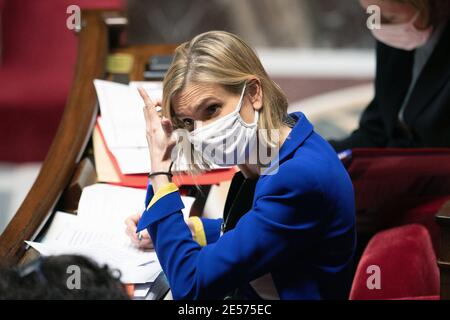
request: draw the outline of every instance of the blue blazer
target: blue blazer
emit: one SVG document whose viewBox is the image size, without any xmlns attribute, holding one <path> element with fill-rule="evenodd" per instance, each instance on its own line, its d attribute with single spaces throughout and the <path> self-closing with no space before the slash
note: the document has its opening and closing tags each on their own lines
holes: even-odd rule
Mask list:
<svg viewBox="0 0 450 320">
<path fill-rule="evenodd" d="M 279 168 L 275 175 L 262 175 L 257 182 L 252 209 L 242 217 L 234 228 L 220 236 L 221 219 L 215 220 L 202 219 L 208 244 L 203 247 L 194 241 L 181 213 L 183 206 L 178 192 L 169 193 L 144 212 L 138 224 L 138 231 L 147 228 L 152 238 L 159 261 L 166 275 L 175 299 L 220 299 L 236 288 L 248 288 L 244 290 L 250 299 L 257 297 L 257 291 L 252 284 L 257 279 L 270 279 L 280 299 L 346 299 L 351 282 L 350 273 L 355 246 L 355 221 L 354 194 L 351 180 L 332 147 L 313 130 L 313 126 L 302 113 L 294 113 L 290 115 L 298 121 L 279 151 Z M 153 195 L 152 187 L 148 187 L 147 202 Z"/>
</svg>

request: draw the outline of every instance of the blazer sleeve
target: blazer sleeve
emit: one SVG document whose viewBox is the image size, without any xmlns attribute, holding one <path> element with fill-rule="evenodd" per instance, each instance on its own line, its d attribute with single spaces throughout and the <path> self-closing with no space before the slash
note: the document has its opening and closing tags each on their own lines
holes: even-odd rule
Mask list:
<svg viewBox="0 0 450 320">
<path fill-rule="evenodd" d="M 383 61 L 384 49 L 381 43 L 377 42 L 377 55 L 375 83 L 375 96 L 373 99 L 363 112 L 360 120 L 358 129 L 352 132 L 349 137 L 341 140 L 331 140 L 329 141 L 336 151 L 339 152 L 348 149 L 360 147 L 385 147 L 388 139 L 387 135 L 387 131 L 382 118 L 382 111 L 380 110 L 379 99 L 379 93 L 378 77 L 383 71 Z"/>
<path fill-rule="evenodd" d="M 256 198 L 253 208 L 241 218 L 234 229 L 227 232 L 215 242 L 202 247 L 194 241 L 180 211 L 174 211 L 173 207 L 164 210 L 165 204 L 157 206 L 159 202 L 176 203 L 175 198 L 166 200 L 167 197 L 179 197 L 178 191 L 162 198 L 144 213 L 143 220 L 148 221 L 141 227 L 146 227 L 152 238 L 159 261 L 166 275 L 175 299 L 220 299 L 232 290 L 269 272 L 276 266 L 287 262 L 292 254 L 313 247 L 319 237 L 322 218 L 317 204 L 323 203 L 320 192 L 312 191 L 316 183 L 313 178 L 298 179 L 291 174 L 281 174 L 281 168 L 276 179 L 272 179 L 265 187 L 266 191 Z M 294 170 L 288 168 L 285 173 Z M 302 203 L 302 208 L 295 204 Z"/>
<path fill-rule="evenodd" d="M 206 240 L 208 244 L 216 242 L 219 239 L 221 231 L 221 227 L 223 222 L 223 219 L 215 219 L 201 218 L 206 238 Z"/>
</svg>

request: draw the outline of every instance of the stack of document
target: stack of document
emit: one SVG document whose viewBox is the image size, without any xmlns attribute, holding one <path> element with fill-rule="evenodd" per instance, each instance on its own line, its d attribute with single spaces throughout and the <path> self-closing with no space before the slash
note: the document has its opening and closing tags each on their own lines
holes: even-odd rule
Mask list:
<svg viewBox="0 0 450 320">
<path fill-rule="evenodd" d="M 128 85 L 102 80 L 94 80 L 94 85 L 96 90 L 100 108 L 101 116 L 98 120 L 99 125 L 108 148 L 114 156 L 123 174 L 133 174 L 146 173 L 150 171 L 150 160 L 146 134 L 145 120 L 143 112 L 144 103 L 138 92 L 138 87 L 143 87 L 153 100 L 162 100 L 162 82 L 132 82 Z"/>
<path fill-rule="evenodd" d="M 107 264 L 110 268 L 120 270 L 122 282 L 136 284 L 135 295 L 138 298 L 146 295 L 152 284 L 161 272 L 161 268 L 154 250 L 146 251 L 136 248 L 125 232 L 126 228 L 124 221 L 129 216 L 138 212 L 142 212 L 144 207 L 145 190 L 104 184 L 97 184 L 84 188 L 79 204 L 77 215 L 60 212 L 56 213 L 50 226 L 40 242 L 27 241 L 27 244 L 33 247 L 43 255 L 77 254 L 87 256 L 102 265 Z M 183 213 L 186 219 L 194 201 L 193 197 L 182 197 L 185 207 Z"/>
</svg>

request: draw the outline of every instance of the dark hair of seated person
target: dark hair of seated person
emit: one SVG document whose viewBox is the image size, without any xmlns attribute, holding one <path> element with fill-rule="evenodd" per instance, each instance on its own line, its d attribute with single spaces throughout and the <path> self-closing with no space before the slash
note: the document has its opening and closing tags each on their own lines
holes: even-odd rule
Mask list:
<svg viewBox="0 0 450 320">
<path fill-rule="evenodd" d="M 92 300 L 102 299 L 107 300 L 120 300 L 129 299 L 125 289 L 119 279 L 120 275 L 115 275 L 112 269 L 105 266 L 100 266 L 93 261 L 85 257 L 76 255 L 62 255 L 40 258 L 26 265 L 19 267 L 4 266 L 0 268 L 0 300 L 8 299 L 19 300 L 41 299 L 70 300 L 76 299 L 79 300 L 83 299 Z M 70 266 L 77 266 L 78 268 L 80 277 L 79 288 L 69 287 L 67 282 L 71 283 L 69 277 L 74 274 Z"/>
</svg>

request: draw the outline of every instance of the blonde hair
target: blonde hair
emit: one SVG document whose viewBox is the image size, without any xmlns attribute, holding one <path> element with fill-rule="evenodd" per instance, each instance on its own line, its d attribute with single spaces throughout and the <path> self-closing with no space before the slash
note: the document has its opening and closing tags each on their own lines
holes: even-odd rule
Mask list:
<svg viewBox="0 0 450 320">
<path fill-rule="evenodd" d="M 217 84 L 233 94 L 239 94 L 244 84 L 250 79 L 257 78 L 261 82 L 262 100 L 262 107 L 258 124 L 258 129 L 277 129 L 281 128 L 288 106 L 287 98 L 278 85 L 273 81 L 269 77 L 253 49 L 247 45 L 244 41 L 235 35 L 224 31 L 210 31 L 196 36 L 190 41 L 182 44 L 176 48 L 172 63 L 163 81 L 163 98 L 162 103 L 163 115 L 169 118 L 176 127 L 182 126 L 178 119 L 176 119 L 172 106 L 172 98 L 178 93 L 189 83 Z M 265 138 L 268 144 L 272 145 L 279 142 L 273 140 L 268 134 Z"/>
</svg>

